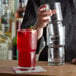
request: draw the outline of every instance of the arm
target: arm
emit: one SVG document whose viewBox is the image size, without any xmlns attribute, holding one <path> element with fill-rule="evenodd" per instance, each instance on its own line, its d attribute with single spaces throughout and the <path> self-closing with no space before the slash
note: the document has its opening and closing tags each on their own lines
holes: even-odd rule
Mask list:
<svg viewBox="0 0 76 76">
<path fill-rule="evenodd" d="M 45 10 L 41 11 L 42 8 L 47 7 L 44 5 L 40 6 L 38 10 L 37 17 L 36 14 L 32 0 L 28 0 L 28 4 L 26 8 L 24 19 L 21 27 L 23 30 L 23 28 L 27 28 L 32 25 L 35 25 L 37 29 L 38 37 L 37 52 L 39 49 L 40 41 L 43 34 L 43 30 L 45 26 L 46 27 L 48 23 L 49 20 L 48 19 L 44 19 L 44 18 L 52 15 L 51 13 L 53 12 L 50 10 Z"/>
</svg>

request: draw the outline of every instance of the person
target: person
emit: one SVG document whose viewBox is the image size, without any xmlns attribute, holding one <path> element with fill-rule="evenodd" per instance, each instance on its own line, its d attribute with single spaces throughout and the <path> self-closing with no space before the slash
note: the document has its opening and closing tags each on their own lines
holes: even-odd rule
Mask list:
<svg viewBox="0 0 76 76">
<path fill-rule="evenodd" d="M 75 22 L 76 22 L 74 18 L 76 17 L 75 15 L 76 11 L 75 13 L 75 9 L 74 5 L 73 0 L 28 0 L 28 3 L 26 9 L 25 14 L 21 27 L 21 29 L 27 28 L 31 26 L 32 25 L 36 26 L 37 28 L 38 38 L 38 42 L 37 49 L 36 53 L 39 53 L 39 47 L 42 36 L 44 36 L 45 41 L 46 43 L 46 27 L 49 21 L 49 19 L 44 19 L 45 17 L 52 16 L 54 13 L 55 15 L 55 10 L 49 9 L 51 10 L 42 10 L 42 8 L 46 8 L 46 3 L 48 2 L 50 3 L 50 7 L 55 1 L 60 1 L 61 3 L 62 10 L 63 20 L 63 25 L 65 25 L 65 61 L 68 62 L 76 63 L 76 47 L 75 49 L 76 43 L 76 37 L 75 32 L 76 32 L 75 30 L 76 26 Z M 47 51 L 47 47 L 48 48 L 46 44 L 44 45 L 46 45 L 41 53 L 40 52 L 39 60 L 46 61 L 48 60 L 47 53 L 48 55 Z"/>
</svg>

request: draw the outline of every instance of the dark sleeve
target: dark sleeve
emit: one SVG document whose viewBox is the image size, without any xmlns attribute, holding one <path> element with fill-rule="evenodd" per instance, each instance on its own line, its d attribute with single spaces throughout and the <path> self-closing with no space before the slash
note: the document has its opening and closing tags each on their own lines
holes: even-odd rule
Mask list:
<svg viewBox="0 0 76 76">
<path fill-rule="evenodd" d="M 63 23 L 65 26 L 65 61 L 70 62 L 72 61 L 72 58 L 76 57 L 76 34 L 75 36 L 76 30 L 75 32 L 76 28 L 76 20 L 75 22 L 76 19 L 74 7 L 73 2 L 72 1 L 74 0 L 62 0 L 62 5 L 63 19 Z"/>
<path fill-rule="evenodd" d="M 71 23 L 72 21 L 72 11 L 73 7 L 72 9 L 73 4 L 72 6 L 70 0 L 61 0 L 61 4 L 63 17 L 63 24 L 66 25 L 67 23 Z"/>
<path fill-rule="evenodd" d="M 26 8 L 24 17 L 21 27 L 21 29 L 27 28 L 32 25 L 34 25 L 34 24 L 36 20 L 36 13 L 34 8 L 34 4 L 33 4 L 32 0 L 28 0 L 28 3 Z"/>
</svg>

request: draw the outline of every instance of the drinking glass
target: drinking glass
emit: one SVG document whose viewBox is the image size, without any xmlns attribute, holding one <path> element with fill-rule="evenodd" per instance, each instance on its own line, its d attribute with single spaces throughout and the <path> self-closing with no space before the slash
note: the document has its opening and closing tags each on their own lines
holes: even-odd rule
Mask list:
<svg viewBox="0 0 76 76">
<path fill-rule="evenodd" d="M 37 46 L 37 31 L 34 29 L 19 29 L 17 32 L 17 48 L 19 52 L 18 53 L 18 65 L 21 67 L 30 67 L 28 68 L 32 67 L 35 67 L 35 53 Z"/>
</svg>

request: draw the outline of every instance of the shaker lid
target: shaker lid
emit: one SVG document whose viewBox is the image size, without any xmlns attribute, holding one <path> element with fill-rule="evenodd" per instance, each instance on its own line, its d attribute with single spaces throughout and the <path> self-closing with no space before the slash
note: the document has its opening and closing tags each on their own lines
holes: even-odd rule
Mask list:
<svg viewBox="0 0 76 76">
<path fill-rule="evenodd" d="M 61 3 L 59 2 L 55 2 L 55 6 L 57 18 L 58 21 L 62 21 L 63 19 L 61 7 Z"/>
</svg>

